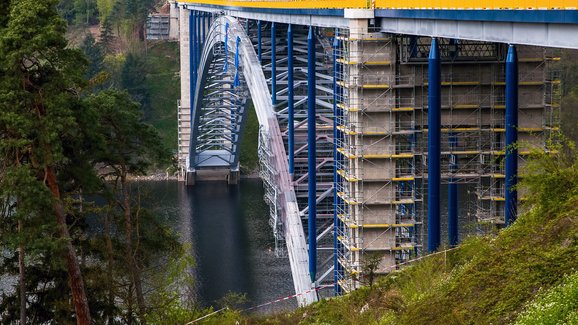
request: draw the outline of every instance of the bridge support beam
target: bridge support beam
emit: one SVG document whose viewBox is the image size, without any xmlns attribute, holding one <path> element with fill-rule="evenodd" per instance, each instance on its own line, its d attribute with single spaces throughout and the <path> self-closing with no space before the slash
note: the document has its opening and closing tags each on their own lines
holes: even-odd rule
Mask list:
<svg viewBox="0 0 578 325">
<path fill-rule="evenodd" d="M 316 221 L 316 154 L 316 81 L 315 73 L 316 69 L 315 64 L 315 37 L 313 27 L 310 26 L 307 40 L 308 58 L 308 103 L 307 120 L 308 166 L 308 227 L 309 267 L 311 282 L 315 284 L 317 264 Z"/>
<path fill-rule="evenodd" d="M 294 77 L 293 54 L 293 38 L 292 25 L 289 23 L 287 33 L 287 44 L 288 58 L 287 56 L 288 64 L 288 73 L 287 77 L 288 83 L 288 156 L 289 172 L 291 179 L 293 179 L 294 171 L 294 157 L 295 153 L 294 148 Z"/>
<path fill-rule="evenodd" d="M 439 248 L 440 242 L 440 179 L 441 177 L 440 162 L 441 150 L 440 152 L 441 106 L 441 66 L 440 55 L 437 40 L 433 37 L 429 54 L 428 65 L 428 163 L 428 252 L 434 252 Z"/>
<path fill-rule="evenodd" d="M 509 45 L 506 61 L 506 92 L 505 133 L 506 139 L 505 148 L 506 152 L 505 161 L 505 225 L 508 226 L 515 221 L 517 214 L 517 192 L 515 187 L 517 184 L 518 160 L 518 151 L 516 142 L 518 137 L 518 62 L 516 49 L 514 45 Z"/>
</svg>

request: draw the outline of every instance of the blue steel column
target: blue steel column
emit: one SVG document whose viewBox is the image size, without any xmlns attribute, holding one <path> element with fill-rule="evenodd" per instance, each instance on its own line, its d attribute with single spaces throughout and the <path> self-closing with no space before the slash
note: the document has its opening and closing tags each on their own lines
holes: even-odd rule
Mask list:
<svg viewBox="0 0 578 325">
<path fill-rule="evenodd" d="M 261 64 L 262 60 L 262 46 L 261 27 L 261 21 L 259 20 L 257 20 L 257 41 L 258 39 L 257 46 L 257 51 L 259 63 Z"/>
<path fill-rule="evenodd" d="M 273 21 L 271 24 L 271 58 L 272 62 L 271 83 L 271 87 L 272 105 L 276 105 L 276 29 L 275 24 Z"/>
<path fill-rule="evenodd" d="M 452 153 L 450 156 L 450 172 L 451 174 L 448 186 L 448 238 L 449 246 L 453 247 L 457 246 L 458 242 L 458 186 L 454 179 L 453 175 L 457 169 L 457 156 Z M 457 143 L 457 135 L 453 132 L 449 134 L 449 140 L 451 151 L 455 150 Z"/>
<path fill-rule="evenodd" d="M 514 222 L 517 216 L 517 192 L 515 187 L 517 183 L 518 163 L 518 151 L 516 145 L 518 134 L 517 135 L 518 119 L 518 62 L 516 49 L 514 45 L 509 45 L 506 61 L 506 109 L 505 118 L 506 138 L 505 175 L 505 223 L 507 227 Z"/>
<path fill-rule="evenodd" d="M 308 149 L 308 219 L 309 257 L 309 269 L 311 280 L 314 284 L 316 277 L 316 257 L 317 253 L 316 236 L 316 132 L 315 115 L 316 103 L 315 70 L 315 38 L 312 25 L 310 26 L 308 36 L 307 46 L 308 50 L 308 112 L 307 119 L 308 131 L 307 135 Z"/>
<path fill-rule="evenodd" d="M 196 44 L 197 48 L 196 51 L 197 69 L 200 62 L 201 52 L 202 48 L 201 47 L 201 18 L 202 12 L 198 11 L 197 13 L 196 24 Z"/>
<path fill-rule="evenodd" d="M 202 44 L 203 48 L 206 41 L 206 20 L 208 13 L 203 12 L 202 15 Z"/>
<path fill-rule="evenodd" d="M 441 68 L 440 57 L 437 40 L 433 37 L 429 54 L 428 65 L 428 252 L 434 252 L 439 248 L 440 242 L 440 141 L 441 115 Z"/>
<path fill-rule="evenodd" d="M 337 184 L 338 180 L 337 167 L 338 155 L 337 151 L 338 141 L 337 143 L 338 133 L 337 126 L 338 122 L 337 120 L 339 114 L 337 104 L 337 84 L 338 70 L 337 53 L 339 46 L 338 35 L 336 31 L 333 43 L 333 116 L 334 114 L 333 123 L 333 157 L 334 161 L 333 176 L 333 183 L 334 189 L 333 193 L 334 197 L 334 215 L 333 244 L 334 245 L 333 252 L 334 274 L 334 289 L 335 295 L 340 295 L 340 287 L 338 283 L 339 279 L 339 262 L 338 257 L 339 249 L 338 232 L 339 226 L 338 209 L 339 199 L 337 193 Z"/>
<path fill-rule="evenodd" d="M 289 173 L 292 179 L 293 178 L 294 170 L 294 87 L 293 54 L 293 37 L 292 26 L 293 25 L 289 24 L 287 33 L 288 59 L 288 135 Z"/>
</svg>

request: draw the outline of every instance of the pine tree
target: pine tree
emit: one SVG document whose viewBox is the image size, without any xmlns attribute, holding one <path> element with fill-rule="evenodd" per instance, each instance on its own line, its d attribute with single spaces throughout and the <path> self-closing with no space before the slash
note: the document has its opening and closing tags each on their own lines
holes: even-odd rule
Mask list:
<svg viewBox="0 0 578 325">
<path fill-rule="evenodd" d="M 72 299 L 78 324 L 90 324 L 89 306 L 75 249 L 71 241 L 58 173 L 66 161 L 63 149 L 64 139 L 78 128 L 73 114 L 78 102 L 78 90 L 81 85 L 85 60 L 79 51 L 67 48 L 67 42 L 64 36 L 66 25 L 58 15 L 56 8 L 57 0 L 36 1 L 32 0 L 10 1 L 8 15 L 0 29 L 0 81 L 0 155 L 3 160 L 0 181 L 4 200 L 15 202 L 15 217 L 25 223 L 27 218 L 41 218 L 46 215 L 53 215 L 59 247 L 64 257 Z"/>
</svg>

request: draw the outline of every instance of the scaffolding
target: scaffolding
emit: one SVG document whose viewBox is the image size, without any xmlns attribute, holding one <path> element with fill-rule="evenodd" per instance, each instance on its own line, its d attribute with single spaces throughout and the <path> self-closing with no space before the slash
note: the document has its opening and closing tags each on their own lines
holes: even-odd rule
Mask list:
<svg viewBox="0 0 578 325">
<path fill-rule="evenodd" d="M 418 207 L 423 201 L 418 183 L 421 176 L 417 167 L 419 154 L 416 150 L 416 135 L 413 75 L 400 75 L 396 69 L 396 56 L 395 37 L 368 30 L 355 31 L 350 29 L 338 31 L 337 105 L 339 110 L 336 118 L 339 134 L 336 143 L 339 158 L 336 162 L 338 178 L 336 183 L 338 196 L 337 215 L 339 219 L 338 236 L 339 285 L 347 292 L 358 287 L 363 265 L 363 253 L 373 251 L 383 255 L 377 273 L 387 273 L 391 267 L 408 260 L 415 255 L 420 244 Z"/>
<path fill-rule="evenodd" d="M 339 134 L 336 143 L 339 154 L 336 163 L 338 176 L 337 189 L 338 238 L 339 284 L 347 292 L 360 286 L 364 252 L 378 251 L 384 254 L 377 272 L 386 272 L 396 265 L 422 253 L 425 185 L 427 181 L 427 102 L 428 86 L 427 63 L 431 39 L 409 36 L 396 36 L 349 29 L 339 31 L 337 120 Z M 485 233 L 504 221 L 504 179 L 503 160 L 505 156 L 505 81 L 504 70 L 506 45 L 497 43 L 442 39 L 439 43 L 442 62 L 441 174 L 443 183 L 459 184 L 468 198 L 460 202 L 461 219 L 470 225 L 471 232 L 460 231 L 461 235 Z M 547 151 L 550 140 L 559 130 L 559 81 L 552 66 L 560 59 L 548 49 L 519 45 L 520 96 L 519 111 L 520 164 L 529 153 L 529 144 Z"/>
</svg>

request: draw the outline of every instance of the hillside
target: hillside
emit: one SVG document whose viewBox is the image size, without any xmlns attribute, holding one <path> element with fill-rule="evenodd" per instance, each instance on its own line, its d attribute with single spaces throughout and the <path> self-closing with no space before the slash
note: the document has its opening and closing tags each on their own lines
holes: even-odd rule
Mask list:
<svg viewBox="0 0 578 325">
<path fill-rule="evenodd" d="M 243 317 L 232 312 L 206 319 L 206 324 L 219 324 L 239 318 L 241 324 L 483 324 L 578 324 L 578 166 L 576 149 L 567 149 L 558 157 L 539 154 L 526 168 L 523 183 L 527 195 L 522 214 L 516 223 L 496 236 L 470 238 L 456 249 L 424 259 L 412 266 L 380 279 L 372 288 L 365 287 L 346 296 L 323 301 L 290 313 L 265 317 L 247 316 Z"/>
</svg>

